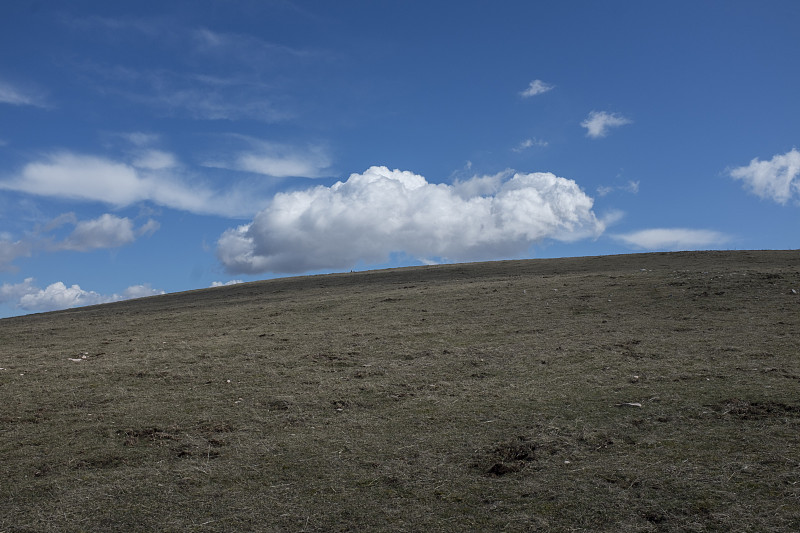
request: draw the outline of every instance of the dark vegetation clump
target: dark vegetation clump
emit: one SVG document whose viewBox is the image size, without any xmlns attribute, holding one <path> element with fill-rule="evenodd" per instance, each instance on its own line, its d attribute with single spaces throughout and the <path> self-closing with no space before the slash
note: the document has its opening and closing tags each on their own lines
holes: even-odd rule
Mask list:
<svg viewBox="0 0 800 533">
<path fill-rule="evenodd" d="M 0 320 L 0 533 L 110 531 L 606 531 L 611 532 L 800 531 L 800 251 L 676 253 L 446 265 L 273 280 Z"/>
</svg>

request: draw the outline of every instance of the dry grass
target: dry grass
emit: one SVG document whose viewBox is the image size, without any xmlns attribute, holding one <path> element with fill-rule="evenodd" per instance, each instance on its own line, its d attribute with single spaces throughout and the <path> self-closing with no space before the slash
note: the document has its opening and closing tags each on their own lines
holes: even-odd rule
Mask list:
<svg viewBox="0 0 800 533">
<path fill-rule="evenodd" d="M 655 254 L 456 265 L 273 280 L 0 321 L 0 532 L 160 530 L 165 531 L 577 531 L 800 531 L 800 294 L 799 251 Z"/>
</svg>

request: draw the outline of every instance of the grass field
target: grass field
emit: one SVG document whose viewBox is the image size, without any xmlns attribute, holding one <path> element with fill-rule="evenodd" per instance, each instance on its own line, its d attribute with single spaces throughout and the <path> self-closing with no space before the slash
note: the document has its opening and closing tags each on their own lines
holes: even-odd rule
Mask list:
<svg viewBox="0 0 800 533">
<path fill-rule="evenodd" d="M 800 531 L 800 251 L 739 251 L 657 254 L 446 265 L 273 280 L 0 320 L 0 532 L 145 531 L 754 531 Z"/>
</svg>

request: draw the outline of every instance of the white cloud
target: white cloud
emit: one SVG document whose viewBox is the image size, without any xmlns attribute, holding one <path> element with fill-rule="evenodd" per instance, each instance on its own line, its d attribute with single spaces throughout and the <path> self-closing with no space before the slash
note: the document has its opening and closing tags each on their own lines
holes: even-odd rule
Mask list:
<svg viewBox="0 0 800 533">
<path fill-rule="evenodd" d="M 96 219 L 78 222 L 69 236 L 61 243 L 57 244 L 58 249 L 85 251 L 100 248 L 112 248 L 131 243 L 136 239 L 133 227 L 133 222 L 127 218 L 122 218 L 109 214 L 104 214 Z"/>
<path fill-rule="evenodd" d="M 528 252 L 532 244 L 546 238 L 568 241 L 599 235 L 605 228 L 592 211 L 593 201 L 572 181 L 549 173 L 515 174 L 509 178 L 511 172 L 489 177 L 480 177 L 451 185 L 430 183 L 420 175 L 384 167 L 372 167 L 362 174 L 352 174 L 347 181 L 300 191 L 280 193 L 250 223 L 225 231 L 216 244 L 218 258 L 230 273 L 297 272 L 336 268 L 350 268 L 358 262 L 377 263 L 386 261 L 393 252 L 404 253 L 421 260 L 476 260 L 519 256 Z"/>
<path fill-rule="evenodd" d="M 56 217 L 43 226 L 39 226 L 25 235 L 23 239 L 14 240 L 10 234 L 0 232 L 0 270 L 9 269 L 12 261 L 19 257 L 27 257 L 38 251 L 54 252 L 66 250 L 83 252 L 101 248 L 113 248 L 132 243 L 139 237 L 152 235 L 161 225 L 152 218 L 135 230 L 133 220 L 109 214 L 104 214 L 95 219 L 79 221 L 74 213 L 65 213 Z M 49 233 L 63 225 L 71 225 L 75 228 L 60 241 Z"/>
<path fill-rule="evenodd" d="M 525 150 L 534 146 L 542 147 L 546 147 L 549 143 L 545 141 L 534 138 L 530 138 L 518 143 L 520 144 L 515 147 L 511 149 L 516 152 L 521 152 Z"/>
<path fill-rule="evenodd" d="M 26 278 L 22 283 L 14 284 L 3 284 L 0 288 L 0 302 L 15 302 L 17 307 L 29 311 L 48 311 L 113 302 L 127 299 L 164 294 L 164 291 L 152 289 L 149 284 L 130 286 L 121 294 L 104 295 L 93 291 L 86 291 L 76 284 L 68 287 L 61 281 L 48 285 L 44 290 L 36 286 L 33 278 Z"/>
<path fill-rule="evenodd" d="M 160 223 L 157 221 L 152 219 L 148 219 L 148 221 L 138 229 L 136 231 L 137 236 L 149 236 L 156 232 L 160 227 Z"/>
<path fill-rule="evenodd" d="M 769 161 L 764 161 L 754 158 L 749 165 L 735 168 L 729 171 L 730 175 L 735 179 L 742 180 L 751 192 L 762 198 L 771 199 L 780 204 L 784 204 L 793 198 L 800 201 L 800 153 L 797 149 L 793 149 L 787 153 L 776 155 Z"/>
<path fill-rule="evenodd" d="M 242 135 L 228 135 L 227 137 L 245 142 L 248 146 L 248 150 L 241 150 L 232 158 L 221 158 L 204 162 L 204 166 L 209 167 L 251 172 L 278 178 L 289 177 L 300 177 L 313 178 L 330 176 L 329 168 L 332 162 L 325 147 L 318 145 L 311 145 L 304 147 L 299 147 L 286 144 L 269 142 Z"/>
<path fill-rule="evenodd" d="M 15 105 L 27 105 L 39 107 L 47 107 L 43 97 L 37 91 L 29 89 L 23 89 L 12 85 L 4 81 L 0 81 L 0 103 Z"/>
<path fill-rule="evenodd" d="M 633 194 L 638 194 L 640 185 L 640 181 L 636 180 L 638 181 L 629 180 L 626 186 L 621 187 L 621 189 L 627 192 L 629 192 Z"/>
<path fill-rule="evenodd" d="M 24 295 L 19 299 L 19 307 L 26 310 L 33 311 L 46 311 L 112 302 L 113 298 L 101 295 L 93 291 L 86 291 L 81 289 L 79 285 L 73 285 L 69 288 L 62 282 L 57 282 L 50 285 L 45 289 L 41 289 Z"/>
<path fill-rule="evenodd" d="M 113 296 L 117 299 L 123 299 L 121 300 L 140 298 L 165 294 L 165 291 L 161 290 L 153 289 L 150 284 L 142 284 L 128 287 L 123 293 L 121 297 Z"/>
<path fill-rule="evenodd" d="M 611 113 L 592 111 L 586 119 L 580 125 L 587 129 L 587 136 L 594 138 L 599 138 L 604 137 L 608 134 L 608 130 L 613 127 L 617 127 L 632 123 L 631 120 L 615 113 Z"/>
<path fill-rule="evenodd" d="M 712 248 L 722 245 L 730 241 L 730 237 L 720 232 L 710 230 L 678 228 L 659 228 L 638 231 L 632 233 L 615 235 L 614 238 L 634 247 L 649 250 L 690 250 Z"/>
<path fill-rule="evenodd" d="M 159 205 L 202 214 L 217 214 L 229 216 L 251 216 L 261 203 L 256 194 L 237 184 L 225 191 L 217 191 L 196 180 L 188 180 L 180 169 L 164 169 L 156 170 L 136 167 L 132 165 L 95 156 L 60 152 L 48 157 L 41 161 L 27 164 L 17 176 L 0 182 L 0 189 L 14 190 L 36 195 L 102 202 L 122 207 L 144 201 L 150 201 Z"/>
<path fill-rule="evenodd" d="M 513 174 L 512 170 L 508 169 L 504 171 L 493 175 L 473 176 L 466 179 L 462 179 L 458 178 L 453 181 L 453 192 L 458 195 L 461 199 L 466 200 L 474 197 L 493 196 L 496 191 L 500 189 L 504 181 L 507 181 Z M 467 168 L 471 168 L 471 162 Z"/>
<path fill-rule="evenodd" d="M 149 183 L 138 174 L 135 168 L 128 165 L 97 157 L 62 152 L 52 155 L 45 161 L 26 164 L 20 175 L 15 180 L 0 182 L 0 188 L 11 189 L 38 195 L 52 196 L 101 201 L 122 206 L 142 200 L 153 194 L 152 190 L 157 185 Z"/>
<path fill-rule="evenodd" d="M 245 281 L 236 279 L 237 280 L 231 280 L 227 282 L 222 282 L 216 281 L 212 282 L 211 287 L 220 287 L 233 285 L 243 283 Z"/>
<path fill-rule="evenodd" d="M 552 90 L 554 86 L 537 79 L 530 82 L 529 87 L 519 93 L 524 98 L 535 96 Z"/>
<path fill-rule="evenodd" d="M 34 278 L 30 277 L 25 279 L 22 283 L 12 284 L 4 283 L 0 288 L 0 303 L 12 301 L 17 301 L 25 295 L 37 292 L 39 289 L 33 285 Z"/>
<path fill-rule="evenodd" d="M 597 186 L 597 194 L 602 197 L 607 195 L 616 190 L 620 190 L 626 192 L 634 194 L 638 194 L 639 191 L 640 181 L 629 180 L 625 185 L 617 186 Z"/>
</svg>

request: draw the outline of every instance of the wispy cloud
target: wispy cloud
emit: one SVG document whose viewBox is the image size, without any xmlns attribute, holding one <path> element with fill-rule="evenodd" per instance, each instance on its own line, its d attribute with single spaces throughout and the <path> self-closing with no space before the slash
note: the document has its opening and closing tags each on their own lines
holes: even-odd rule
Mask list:
<svg viewBox="0 0 800 533">
<path fill-rule="evenodd" d="M 170 153 L 153 149 L 141 151 L 132 163 L 134 167 L 151 170 L 160 170 L 178 167 L 179 165 L 176 157 Z"/>
<path fill-rule="evenodd" d="M 754 194 L 762 198 L 770 199 L 780 204 L 785 204 L 792 199 L 800 201 L 800 153 L 796 148 L 786 153 L 775 155 L 770 161 L 764 161 L 754 158 L 749 165 L 735 168 L 729 170 L 729 175 L 735 179 L 743 181 L 746 187 Z"/>
<path fill-rule="evenodd" d="M 633 194 L 638 194 L 640 185 L 640 181 L 629 180 L 625 185 L 613 186 L 601 186 L 597 187 L 597 194 L 602 197 L 607 195 L 615 191 L 622 191 L 627 192 Z"/>
<path fill-rule="evenodd" d="M 593 201 L 573 181 L 547 173 L 517 174 L 505 173 L 487 178 L 479 177 L 452 185 L 429 183 L 423 176 L 384 167 L 372 167 L 362 174 L 352 174 L 346 182 L 279 194 L 248 224 L 227 230 L 217 242 L 217 256 L 230 273 L 295 272 L 334 268 L 350 268 L 358 262 L 375 263 L 386 261 L 391 253 L 403 253 L 421 260 L 473 260 L 518 256 L 528 252 L 532 244 L 545 239 L 570 241 L 599 235 L 605 229 L 592 210 Z"/>
<path fill-rule="evenodd" d="M 13 261 L 20 257 L 27 257 L 31 255 L 32 251 L 32 246 L 30 242 L 20 239 L 13 239 L 9 234 L 0 234 L 0 271 L 13 269 L 12 265 Z"/>
<path fill-rule="evenodd" d="M 203 166 L 256 173 L 273 177 L 302 177 L 311 178 L 326 177 L 331 175 L 330 169 L 331 161 L 327 148 L 321 145 L 294 146 L 289 144 L 265 141 L 251 137 L 240 135 L 227 135 L 229 139 L 241 141 L 246 145 L 245 149 L 236 150 L 233 156 L 226 155 L 204 162 Z"/>
<path fill-rule="evenodd" d="M 524 90 L 519 93 L 523 98 L 527 98 L 545 93 L 555 88 L 555 86 L 544 82 L 541 80 L 537 79 L 530 82 L 529 86 Z"/>
<path fill-rule="evenodd" d="M 40 91 L 27 87 L 19 87 L 0 79 L 0 104 L 7 104 L 20 106 L 25 105 L 46 108 L 48 105 L 45 100 Z"/>
<path fill-rule="evenodd" d="M 94 71 L 102 76 L 105 72 L 106 85 L 101 88 L 106 93 L 115 94 L 132 101 L 151 107 L 158 113 L 168 116 L 183 117 L 200 120 L 233 120 L 246 119 L 272 123 L 284 121 L 295 115 L 287 106 L 275 103 L 281 98 L 270 84 L 262 82 L 255 76 L 246 76 L 239 74 L 223 77 L 161 69 L 139 70 L 116 67 L 109 69 L 95 67 Z"/>
<path fill-rule="evenodd" d="M 203 120 L 255 120 L 271 123 L 284 121 L 295 117 L 294 97 L 298 76 L 304 65 L 317 65 L 329 59 L 324 52 L 276 44 L 248 34 L 218 32 L 205 28 L 186 27 L 165 19 L 86 17 L 68 21 L 73 28 L 87 33 L 99 44 L 109 47 L 127 47 L 134 42 L 151 50 L 150 57 L 154 58 L 145 69 L 134 63 L 76 63 L 75 68 L 90 72 L 94 90 L 107 95 L 116 95 L 152 108 L 162 115 Z M 170 61 L 159 62 L 158 57 L 169 57 Z"/>
<path fill-rule="evenodd" d="M 545 141 L 534 138 L 528 138 L 518 144 L 516 147 L 512 148 L 512 151 L 517 152 L 522 152 L 530 148 L 535 146 L 540 147 L 547 147 L 549 143 Z"/>
<path fill-rule="evenodd" d="M 684 250 L 693 250 L 719 247 L 730 241 L 732 237 L 717 231 L 702 229 L 672 228 L 655 228 L 624 234 L 613 235 L 614 238 L 632 247 L 647 250 L 667 250 L 671 251 Z"/>
<path fill-rule="evenodd" d="M 148 284 L 130 286 L 120 294 L 103 295 L 94 291 L 83 290 L 77 283 L 69 286 L 60 281 L 53 283 L 42 289 L 34 284 L 34 278 L 26 278 L 22 283 L 12 284 L 4 283 L 0 288 L 0 303 L 12 302 L 16 307 L 29 311 L 51 311 L 89 305 L 99 304 L 135 298 L 164 294 L 163 290 L 154 289 Z"/>
<path fill-rule="evenodd" d="M 587 136 L 593 138 L 601 138 L 607 136 L 610 128 L 618 127 L 624 125 L 632 123 L 630 119 L 615 113 L 592 111 L 586 119 L 580 125 L 587 129 Z"/>
<path fill-rule="evenodd" d="M 189 30 L 189 34 L 196 45 L 196 51 L 206 55 L 215 55 L 228 61 L 232 60 L 252 64 L 262 64 L 267 61 L 272 62 L 284 60 L 295 60 L 317 55 L 320 52 L 273 43 L 248 34 L 219 32 L 204 28 Z"/>
<path fill-rule="evenodd" d="M 170 33 L 166 30 L 175 29 L 174 24 L 167 26 L 166 20 L 138 18 L 136 17 L 118 18 L 95 15 L 77 17 L 63 16 L 60 20 L 69 27 L 78 32 L 84 34 L 88 32 L 92 35 L 100 35 L 108 41 L 121 41 L 131 32 L 135 32 L 138 38 L 144 36 L 151 39 L 161 37 L 172 37 L 175 33 Z"/>
<path fill-rule="evenodd" d="M 159 142 L 161 138 L 159 134 L 140 132 L 126 132 L 124 133 L 115 134 L 138 147 L 145 147 L 150 146 Z"/>
<path fill-rule="evenodd" d="M 148 152 L 149 157 L 139 158 L 130 163 L 112 160 L 103 157 L 65 152 L 59 152 L 47 156 L 42 160 L 27 164 L 16 176 L 0 181 L 0 189 L 13 190 L 40 196 L 57 197 L 100 202 L 122 207 L 145 201 L 149 201 L 162 206 L 203 214 L 216 214 L 228 216 L 248 216 L 253 214 L 261 203 L 258 196 L 245 185 L 235 183 L 224 190 L 217 190 L 182 169 L 169 168 L 176 160 L 165 152 Z"/>
<path fill-rule="evenodd" d="M 137 229 L 131 219 L 106 213 L 95 219 L 85 220 L 78 220 L 74 213 L 65 213 L 26 233 L 22 238 L 15 239 L 9 234 L 0 234 L 0 270 L 10 270 L 14 260 L 20 257 L 27 257 L 40 252 L 55 252 L 67 250 L 84 252 L 99 249 L 115 248 L 133 243 L 138 238 L 151 235 L 160 228 L 160 224 L 151 218 Z M 54 232 L 64 226 L 74 226 L 66 236 L 58 237 Z"/>
</svg>

